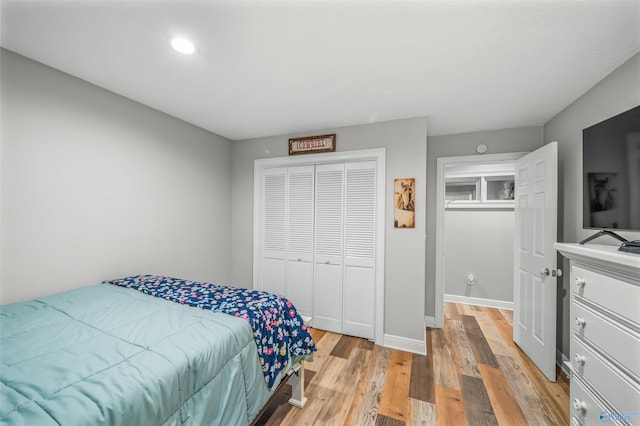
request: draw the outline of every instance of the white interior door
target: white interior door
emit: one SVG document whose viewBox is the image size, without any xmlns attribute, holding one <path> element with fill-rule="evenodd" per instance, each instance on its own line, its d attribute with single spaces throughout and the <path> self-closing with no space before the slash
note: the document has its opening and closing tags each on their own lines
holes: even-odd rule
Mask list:
<svg viewBox="0 0 640 426">
<path fill-rule="evenodd" d="M 514 340 L 546 376 L 551 381 L 556 381 L 556 318 L 557 258 L 553 245 L 556 241 L 557 231 L 557 142 L 552 142 L 516 161 L 515 186 L 516 201 L 515 210 L 514 251 L 514 318 L 513 326 Z"/>
</svg>

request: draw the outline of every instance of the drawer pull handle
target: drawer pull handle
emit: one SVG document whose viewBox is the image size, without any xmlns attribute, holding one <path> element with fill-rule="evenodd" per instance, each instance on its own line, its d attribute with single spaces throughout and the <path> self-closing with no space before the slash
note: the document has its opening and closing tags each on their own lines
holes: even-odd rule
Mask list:
<svg viewBox="0 0 640 426">
<path fill-rule="evenodd" d="M 586 321 L 585 319 L 580 317 L 576 317 L 575 322 L 576 326 L 580 327 L 584 327 L 586 325 Z"/>
<path fill-rule="evenodd" d="M 576 363 L 579 364 L 583 364 L 583 366 L 586 362 L 586 357 L 580 354 L 576 354 L 574 358 Z"/>
<path fill-rule="evenodd" d="M 587 406 L 585 402 L 578 399 L 579 398 L 574 398 L 573 401 L 573 406 L 574 410 L 582 413 L 586 412 Z"/>
<path fill-rule="evenodd" d="M 325 262 L 326 264 L 330 264 L 332 262 L 330 260 L 326 260 Z"/>
<path fill-rule="evenodd" d="M 298 257 L 297 260 L 298 262 L 302 261 L 302 257 Z"/>
<path fill-rule="evenodd" d="M 579 287 L 581 287 L 585 285 L 586 283 L 585 279 L 580 277 L 576 277 L 575 280 L 575 285 Z"/>
</svg>

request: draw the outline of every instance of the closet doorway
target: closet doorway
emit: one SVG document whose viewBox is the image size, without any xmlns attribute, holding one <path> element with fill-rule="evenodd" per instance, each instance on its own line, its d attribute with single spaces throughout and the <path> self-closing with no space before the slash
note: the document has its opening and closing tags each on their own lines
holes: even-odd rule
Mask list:
<svg viewBox="0 0 640 426">
<path fill-rule="evenodd" d="M 444 327 L 444 301 L 512 309 L 513 302 L 513 275 L 514 179 L 515 163 L 524 153 L 499 154 L 437 158 L 436 222 L 436 284 L 435 327 Z"/>
<path fill-rule="evenodd" d="M 254 231 L 253 272 L 254 288 L 276 292 L 290 299 L 298 308 L 301 313 L 309 317 L 312 325 L 322 329 L 373 339 L 375 343 L 382 344 L 384 336 L 384 275 L 385 149 L 366 150 L 254 160 Z"/>
</svg>

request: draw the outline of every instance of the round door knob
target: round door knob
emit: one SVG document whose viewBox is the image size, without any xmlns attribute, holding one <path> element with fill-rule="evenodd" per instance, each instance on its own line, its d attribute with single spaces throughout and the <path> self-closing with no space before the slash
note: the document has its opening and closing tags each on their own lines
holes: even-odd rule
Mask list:
<svg viewBox="0 0 640 426">
<path fill-rule="evenodd" d="M 576 353 L 574 357 L 576 363 L 579 364 L 585 364 L 586 362 L 586 357 L 580 354 Z"/>
<path fill-rule="evenodd" d="M 585 279 L 580 277 L 576 277 L 575 280 L 575 285 L 579 287 L 581 287 L 585 285 L 586 283 Z"/>
<path fill-rule="evenodd" d="M 576 326 L 580 327 L 584 327 L 586 325 L 586 321 L 585 319 L 580 317 L 576 317 L 575 322 Z"/>
<path fill-rule="evenodd" d="M 574 410 L 578 411 L 579 412 L 585 412 L 587 407 L 586 403 L 585 402 L 578 399 L 579 398 L 574 398 L 572 403 Z"/>
</svg>

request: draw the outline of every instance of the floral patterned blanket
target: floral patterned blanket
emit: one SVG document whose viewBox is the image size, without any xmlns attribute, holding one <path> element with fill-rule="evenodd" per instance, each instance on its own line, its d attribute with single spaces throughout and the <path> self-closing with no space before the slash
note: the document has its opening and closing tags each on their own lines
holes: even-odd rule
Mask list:
<svg viewBox="0 0 640 426">
<path fill-rule="evenodd" d="M 316 351 L 315 343 L 293 304 L 285 298 L 272 293 L 233 287 L 160 276 L 146 275 L 139 275 L 130 277 L 108 281 L 106 283 L 137 290 L 143 293 L 175 302 L 243 318 L 251 324 L 266 382 L 269 388 L 273 386 L 280 371 L 289 365 L 289 356 L 304 356 Z"/>
</svg>

